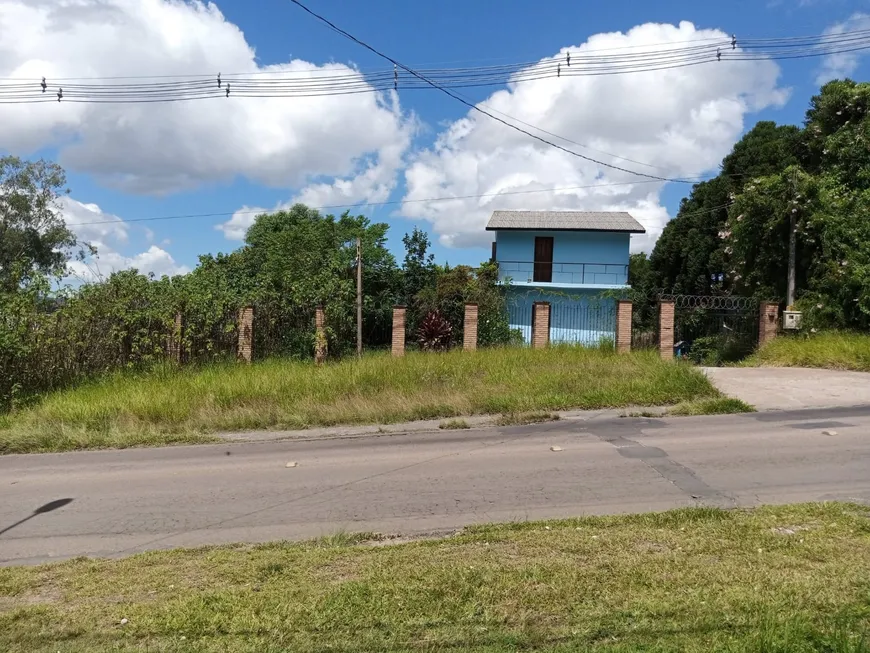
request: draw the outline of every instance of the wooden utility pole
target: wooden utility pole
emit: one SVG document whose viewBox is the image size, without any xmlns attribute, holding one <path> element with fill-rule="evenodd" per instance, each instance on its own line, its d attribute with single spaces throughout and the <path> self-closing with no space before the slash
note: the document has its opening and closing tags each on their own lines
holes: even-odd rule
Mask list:
<svg viewBox="0 0 870 653">
<path fill-rule="evenodd" d="M 362 254 L 361 239 L 359 236 L 356 241 L 357 265 L 357 301 L 356 305 L 357 311 L 357 353 L 358 357 L 362 357 Z"/>
</svg>

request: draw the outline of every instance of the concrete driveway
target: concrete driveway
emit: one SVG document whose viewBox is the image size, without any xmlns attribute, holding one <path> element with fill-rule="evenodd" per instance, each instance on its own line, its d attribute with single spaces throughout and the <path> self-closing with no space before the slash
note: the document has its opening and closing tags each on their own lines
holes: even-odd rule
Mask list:
<svg viewBox="0 0 870 653">
<path fill-rule="evenodd" d="M 703 368 L 705 372 L 715 386 L 726 395 L 740 399 L 762 410 L 789 410 L 805 408 L 827 408 L 870 405 L 870 373 L 804 368 L 780 368 L 774 367 L 752 368 L 727 367 L 723 368 Z"/>
</svg>

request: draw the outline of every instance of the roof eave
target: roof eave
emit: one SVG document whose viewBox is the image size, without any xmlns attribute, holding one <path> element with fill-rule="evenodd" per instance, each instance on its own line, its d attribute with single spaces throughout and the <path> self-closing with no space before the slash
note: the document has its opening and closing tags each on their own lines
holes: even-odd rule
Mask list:
<svg viewBox="0 0 870 653">
<path fill-rule="evenodd" d="M 484 229 L 488 231 L 509 230 L 514 231 L 572 231 L 595 232 L 627 233 L 632 234 L 646 234 L 646 229 L 605 229 L 587 228 L 565 227 L 550 228 L 534 227 L 497 227 L 488 226 Z"/>
</svg>

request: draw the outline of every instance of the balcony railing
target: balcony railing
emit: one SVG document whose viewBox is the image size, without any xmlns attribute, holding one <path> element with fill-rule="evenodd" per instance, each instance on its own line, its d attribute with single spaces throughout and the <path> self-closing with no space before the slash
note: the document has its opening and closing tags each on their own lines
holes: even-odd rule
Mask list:
<svg viewBox="0 0 870 653">
<path fill-rule="evenodd" d="M 628 265 L 622 264 L 592 263 L 576 263 L 521 261 L 510 261 L 502 260 L 498 262 L 500 280 L 511 279 L 513 283 L 542 283 L 584 285 L 625 285 L 628 281 Z"/>
</svg>

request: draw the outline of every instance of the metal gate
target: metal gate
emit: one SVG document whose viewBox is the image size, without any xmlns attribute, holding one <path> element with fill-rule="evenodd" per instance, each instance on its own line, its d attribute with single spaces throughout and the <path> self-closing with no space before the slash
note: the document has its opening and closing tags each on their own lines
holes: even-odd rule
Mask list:
<svg viewBox="0 0 870 653">
<path fill-rule="evenodd" d="M 648 349 L 657 349 L 659 344 L 659 297 L 657 294 L 652 296 L 640 295 L 632 297 L 632 313 L 631 350 Z"/>
<path fill-rule="evenodd" d="M 727 296 L 660 295 L 661 301 L 674 301 L 674 332 L 675 352 L 678 357 L 687 357 L 697 363 L 707 365 L 718 365 L 722 363 L 740 360 L 753 352 L 758 344 L 760 301 L 753 297 Z"/>
<path fill-rule="evenodd" d="M 587 347 L 599 347 L 607 344 L 614 345 L 616 333 L 616 305 L 614 299 L 594 297 L 555 302 L 551 304 L 550 323 L 550 342 L 557 343 L 577 344 Z"/>
<path fill-rule="evenodd" d="M 522 335 L 522 341 L 527 344 L 531 343 L 533 310 L 531 303 L 520 301 L 515 299 L 507 301 L 507 307 L 509 327 L 512 331 L 519 331 Z"/>
</svg>

